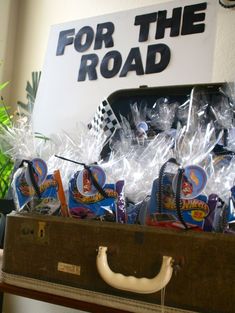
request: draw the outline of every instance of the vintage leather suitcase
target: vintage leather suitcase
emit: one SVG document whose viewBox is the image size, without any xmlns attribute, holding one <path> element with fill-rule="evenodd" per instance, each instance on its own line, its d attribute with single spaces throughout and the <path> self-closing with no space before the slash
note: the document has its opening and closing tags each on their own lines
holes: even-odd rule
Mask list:
<svg viewBox="0 0 235 313">
<path fill-rule="evenodd" d="M 10 214 L 7 219 L 3 266 L 3 278 L 8 283 L 38 290 L 48 291 L 63 295 L 113 307 L 124 309 L 131 312 L 158 312 L 162 294 L 160 291 L 147 294 L 138 292 L 142 282 L 137 279 L 145 276 L 148 280 L 157 275 L 161 267 L 163 256 L 173 257 L 169 264 L 176 273 L 172 275 L 166 288 L 165 306 L 204 313 L 233 313 L 235 309 L 235 237 L 230 235 L 177 230 L 162 229 L 138 225 L 126 225 L 107 222 L 92 221 L 50 216 L 35 216 L 16 214 Z M 112 280 L 114 287 L 104 281 L 98 271 L 96 261 L 100 252 L 99 247 L 107 247 L 108 268 L 114 275 Z M 129 286 L 129 280 L 133 280 L 138 290 L 134 292 L 114 288 L 120 280 L 114 273 L 121 273 L 121 279 L 124 278 L 124 286 Z M 130 278 L 124 276 L 135 276 Z"/>
<path fill-rule="evenodd" d="M 7 218 L 3 268 L 3 277 L 6 282 L 28 288 L 44 291 L 125 310 L 131 312 L 162 312 L 161 304 L 164 292 L 149 288 L 153 277 L 159 280 L 158 272 L 161 276 L 164 265 L 163 257 L 168 256 L 166 270 L 157 285 L 161 287 L 161 281 L 169 280 L 165 293 L 165 304 L 168 308 L 165 312 L 174 313 L 176 308 L 204 313 L 235 313 L 235 237 L 229 235 L 188 231 L 180 231 L 136 225 L 126 225 L 103 222 L 57 217 L 11 214 Z M 157 97 L 169 96 L 181 103 L 187 100 L 193 86 L 177 86 L 150 88 L 143 86 L 141 88 L 116 91 L 107 98 L 116 117 L 120 114 L 127 116 L 130 112 L 130 104 L 147 100 L 148 105 L 152 106 Z M 208 96 L 218 94 L 221 83 L 211 85 L 202 85 Z M 102 152 L 103 159 L 109 153 L 107 145 Z M 103 268 L 97 268 L 97 263 L 104 264 Z M 107 248 L 107 256 L 104 250 Z M 143 277 L 147 279 L 138 280 Z"/>
</svg>

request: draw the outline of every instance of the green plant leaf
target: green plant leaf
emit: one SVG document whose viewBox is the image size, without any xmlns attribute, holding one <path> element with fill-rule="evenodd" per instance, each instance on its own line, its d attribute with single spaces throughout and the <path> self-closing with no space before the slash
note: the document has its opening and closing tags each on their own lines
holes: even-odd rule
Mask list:
<svg viewBox="0 0 235 313">
<path fill-rule="evenodd" d="M 13 163 L 11 159 L 0 150 L 0 198 L 4 198 L 9 188 L 10 183 L 10 179 L 13 168 Z M 0 132 L 5 129 L 12 127 L 12 120 L 11 122 L 12 117 L 9 115 L 8 111 L 8 107 L 6 107 L 3 101 L 3 99 L 1 96 L 0 117 Z M 1 84 L 0 85 L 0 90 L 1 90 L 6 87 L 9 83 L 9 81 L 6 82 Z"/>
<path fill-rule="evenodd" d="M 1 145 L 0 147 L 0 198 L 4 198 L 9 189 L 11 178 L 13 167 L 13 162 L 9 156 L 3 153 L 5 152 L 1 150 Z M 26 96 L 29 103 L 24 103 L 20 101 L 16 102 L 23 111 L 22 115 L 30 115 L 32 112 L 35 100 L 39 82 L 40 80 L 41 72 L 32 72 L 32 84 L 28 81 L 26 85 L 26 90 L 27 94 Z M 12 126 L 12 118 L 8 112 L 8 107 L 5 106 L 3 100 L 0 99 L 0 135 L 3 134 L 3 137 L 6 131 L 11 136 L 15 136 Z M 44 135 L 39 133 L 35 133 L 35 138 L 45 140 L 45 141 L 50 139 Z M 0 84 L 0 91 L 7 86 L 9 82 L 4 82 L 6 83 Z M 21 115 L 21 113 L 18 114 Z"/>
<path fill-rule="evenodd" d="M 9 83 L 9 81 L 5 82 L 0 84 L 0 90 L 4 89 Z"/>
<path fill-rule="evenodd" d="M 32 72 L 32 82 L 31 84 L 28 80 L 27 82 L 26 85 L 26 90 L 27 94 L 26 95 L 28 102 L 26 103 L 24 103 L 20 101 L 17 102 L 18 105 L 30 114 L 33 112 L 33 109 L 35 101 L 39 83 L 41 75 L 41 72 Z"/>
<path fill-rule="evenodd" d="M 0 198 L 4 198 L 9 188 L 11 175 L 13 168 L 13 162 L 10 160 L 11 159 L 1 152 L 0 153 Z"/>
<path fill-rule="evenodd" d="M 11 127 L 12 125 L 12 116 L 9 115 L 8 110 L 7 112 L 8 107 L 2 106 L 0 106 L 0 125 L 8 127 Z"/>
</svg>

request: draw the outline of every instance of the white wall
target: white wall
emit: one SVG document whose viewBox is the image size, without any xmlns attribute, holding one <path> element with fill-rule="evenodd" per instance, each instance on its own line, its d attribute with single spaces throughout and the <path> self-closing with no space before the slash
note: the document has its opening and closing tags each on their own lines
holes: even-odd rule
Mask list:
<svg viewBox="0 0 235 313">
<path fill-rule="evenodd" d="M 31 72 L 34 71 L 41 70 L 45 54 L 51 25 L 65 22 L 82 18 L 94 16 L 142 6 L 164 2 L 164 0 L 121 0 L 117 1 L 113 0 L 56 0 L 18 0 L 19 2 L 17 39 L 16 44 L 16 51 L 14 65 L 15 63 L 12 83 L 14 87 L 11 94 L 10 102 L 13 106 L 19 100 L 24 100 L 25 96 L 25 91 L 26 81 L 31 79 Z"/>
<path fill-rule="evenodd" d="M 216 82 L 231 81 L 235 81 L 235 38 L 234 34 L 235 26 L 235 9 L 225 9 L 219 6 L 218 13 L 218 18 L 216 28 L 217 26 L 217 31 L 215 51 L 214 58 L 214 63 L 213 80 Z"/>
<path fill-rule="evenodd" d="M 25 101 L 25 89 L 26 81 L 31 79 L 31 72 L 41 70 L 46 49 L 50 25 L 65 22 L 71 20 L 114 12 L 122 10 L 164 2 L 168 2 L 164 0 L 89 0 L 0 0 L 0 10 L 1 14 L 0 19 L 0 59 L 4 59 L 8 65 L 0 77 L 0 81 L 10 79 L 11 76 L 10 95 L 9 101 L 13 105 L 19 100 Z M 215 82 L 235 80 L 235 38 L 234 34 L 235 24 L 235 10 L 227 10 L 220 7 L 218 10 L 217 33 L 214 64 L 213 71 L 213 79 Z M 5 295 L 4 313 L 26 313 L 30 312 L 37 313 L 50 313 L 55 312 L 60 313 L 68 313 L 79 312 L 74 310 L 47 304 L 14 296 Z M 14 29 L 16 29 L 16 38 L 14 35 Z M 17 23 L 17 27 L 13 26 Z M 13 68 L 13 74 L 11 74 Z"/>
<path fill-rule="evenodd" d="M 18 2 L 15 0 L 0 0 L 0 84 L 6 81 L 10 81 L 12 77 L 13 69 L 14 52 L 16 31 L 17 15 Z M 10 95 L 10 84 L 1 92 L 7 104 L 9 101 Z"/>
</svg>

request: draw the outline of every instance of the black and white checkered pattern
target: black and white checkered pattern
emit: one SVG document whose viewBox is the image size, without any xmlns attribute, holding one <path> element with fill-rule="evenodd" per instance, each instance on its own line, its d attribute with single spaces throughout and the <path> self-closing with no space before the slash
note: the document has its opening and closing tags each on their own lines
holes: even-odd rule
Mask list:
<svg viewBox="0 0 235 313">
<path fill-rule="evenodd" d="M 95 115 L 90 124 L 88 125 L 89 129 L 92 129 L 93 131 L 98 133 L 102 128 L 106 136 L 109 137 L 112 135 L 115 130 L 116 129 L 120 128 L 120 125 L 112 109 L 107 100 L 104 100 L 98 107 L 96 111 Z"/>
</svg>

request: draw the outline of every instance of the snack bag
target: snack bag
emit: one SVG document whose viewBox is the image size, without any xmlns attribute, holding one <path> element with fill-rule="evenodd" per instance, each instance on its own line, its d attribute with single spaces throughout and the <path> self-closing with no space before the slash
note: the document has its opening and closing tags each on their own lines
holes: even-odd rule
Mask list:
<svg viewBox="0 0 235 313">
<path fill-rule="evenodd" d="M 31 161 L 23 160 L 21 165 L 14 175 L 13 179 L 12 186 L 14 197 L 15 204 L 18 211 L 30 212 L 34 214 L 53 215 L 60 215 L 61 203 L 58 194 L 59 189 L 58 186 L 58 180 L 56 180 L 53 174 L 47 174 L 47 165 L 41 158 L 36 158 Z"/>
<path fill-rule="evenodd" d="M 175 175 L 171 173 L 165 173 L 164 176 L 154 181 L 151 194 L 149 213 L 146 220 L 147 225 L 171 228 L 189 229 L 211 231 L 213 228 L 213 224 L 214 216 L 218 199 L 217 195 L 206 196 L 201 193 L 206 184 L 206 175 L 203 169 L 198 166 L 190 166 L 185 168 L 182 172 L 181 182 L 177 186 L 178 174 Z"/>
<path fill-rule="evenodd" d="M 71 216 L 83 219 L 96 219 L 108 221 L 124 223 L 126 222 L 125 205 L 123 190 L 124 186 L 124 181 L 119 181 L 115 184 L 105 184 L 106 178 L 103 170 L 100 166 L 94 165 L 88 168 L 84 168 L 84 170 L 75 173 L 69 184 L 69 209 Z"/>
</svg>

